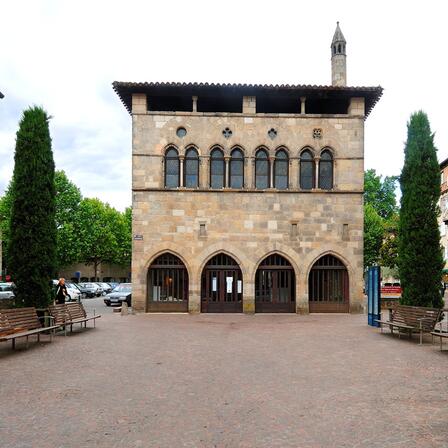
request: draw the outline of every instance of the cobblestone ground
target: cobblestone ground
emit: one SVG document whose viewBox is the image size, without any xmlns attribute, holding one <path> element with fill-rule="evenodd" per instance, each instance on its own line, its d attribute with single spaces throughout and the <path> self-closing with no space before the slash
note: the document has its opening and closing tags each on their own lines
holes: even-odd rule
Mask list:
<svg viewBox="0 0 448 448">
<path fill-rule="evenodd" d="M 366 316 L 332 315 L 297 316 L 293 315 L 144 315 L 123 317 L 104 308 L 98 300 L 86 301 L 90 308 L 95 306 L 104 314 L 95 328 L 68 336 L 57 336 L 53 343 L 30 344 L 28 351 L 21 342 L 14 353 L 7 344 L 0 345 L 0 444 L 1 448 L 110 447 L 264 447 L 299 448 L 360 447 L 379 448 L 448 447 L 448 350 L 442 353 L 428 341 L 425 345 L 384 335 L 366 325 Z"/>
</svg>

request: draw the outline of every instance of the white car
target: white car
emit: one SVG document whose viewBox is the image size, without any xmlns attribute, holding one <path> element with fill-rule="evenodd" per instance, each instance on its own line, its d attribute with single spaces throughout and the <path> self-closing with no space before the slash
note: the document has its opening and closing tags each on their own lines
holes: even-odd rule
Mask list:
<svg viewBox="0 0 448 448">
<path fill-rule="evenodd" d="M 0 299 L 10 299 L 14 298 L 13 286 L 12 283 L 0 283 Z"/>
<path fill-rule="evenodd" d="M 71 283 L 66 283 L 67 292 L 68 296 L 67 295 L 66 301 L 75 301 L 79 302 L 82 297 L 82 294 L 80 290 L 75 284 Z"/>
</svg>

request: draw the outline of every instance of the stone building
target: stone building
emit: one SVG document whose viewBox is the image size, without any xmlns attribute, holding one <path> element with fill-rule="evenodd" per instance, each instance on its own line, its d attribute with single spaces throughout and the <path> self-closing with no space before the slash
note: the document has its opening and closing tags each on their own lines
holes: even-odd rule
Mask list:
<svg viewBox="0 0 448 448">
<path fill-rule="evenodd" d="M 364 121 L 382 94 L 382 87 L 346 87 L 346 42 L 338 24 L 331 46 L 332 86 L 114 82 L 112 86 L 132 117 L 133 178 L 133 257 L 132 261 L 133 305 L 137 312 L 172 311 L 209 312 L 360 312 L 363 295 L 363 211 Z"/>
<path fill-rule="evenodd" d="M 445 261 L 444 277 L 444 281 L 448 284 L 448 234 L 447 230 L 448 218 L 448 158 L 440 163 L 441 183 L 441 188 L 440 205 L 441 213 L 439 219 L 440 230 L 441 238 L 441 245 L 443 248 L 443 253 Z"/>
</svg>

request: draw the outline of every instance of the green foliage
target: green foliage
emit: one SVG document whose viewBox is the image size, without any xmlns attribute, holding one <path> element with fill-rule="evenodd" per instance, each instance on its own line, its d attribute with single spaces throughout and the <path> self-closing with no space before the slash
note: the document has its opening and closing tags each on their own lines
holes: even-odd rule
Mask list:
<svg viewBox="0 0 448 448">
<path fill-rule="evenodd" d="M 398 213 L 394 213 L 386 220 L 384 220 L 383 225 L 384 232 L 383 239 L 380 251 L 380 265 L 389 268 L 393 270 L 397 268 L 398 260 L 398 233 L 399 217 Z"/>
<path fill-rule="evenodd" d="M 408 305 L 435 307 L 443 307 L 443 302 L 440 292 L 442 273 L 444 263 L 440 243 L 440 236 L 437 218 L 439 213 L 438 203 L 440 195 L 440 172 L 433 140 L 433 136 L 427 115 L 421 111 L 412 115 L 408 127 L 408 134 L 405 149 L 405 160 L 400 179 L 402 193 L 399 226 L 399 239 L 398 243 L 399 255 L 398 264 L 401 283 L 403 288 L 402 303 Z"/>
<path fill-rule="evenodd" d="M 386 176 L 383 181 L 382 175 L 378 175 L 374 169 L 370 169 L 365 172 L 364 189 L 364 218 L 364 263 L 365 267 L 371 266 L 377 264 L 393 268 L 396 264 L 397 254 L 397 245 L 396 232 L 397 218 L 398 214 L 397 209 L 395 189 L 397 180 L 397 176 Z"/>
<path fill-rule="evenodd" d="M 77 226 L 79 222 L 79 207 L 82 197 L 80 190 L 75 184 L 68 179 L 64 171 L 56 171 L 55 176 L 56 200 L 56 215 L 57 237 L 57 262 L 58 268 L 70 265 L 77 262 L 80 257 L 80 246 Z"/>
<path fill-rule="evenodd" d="M 13 188 L 8 251 L 9 268 L 16 286 L 16 302 L 24 306 L 46 307 L 51 300 L 52 290 L 50 280 L 55 276 L 56 250 L 55 200 L 54 173 L 54 165 L 48 121 L 49 117 L 43 109 L 38 107 L 32 107 L 24 112 L 17 133 L 13 179 Z"/>
<path fill-rule="evenodd" d="M 396 196 L 395 191 L 398 178 L 397 176 L 386 176 L 383 181 L 381 175 L 377 175 L 375 169 L 370 169 L 365 172 L 364 185 L 364 201 L 374 207 L 380 217 L 388 220 L 393 214 L 397 212 Z"/>
<path fill-rule="evenodd" d="M 364 264 L 366 267 L 378 264 L 380 257 L 380 250 L 383 239 L 383 219 L 378 214 L 374 207 L 368 203 L 364 205 Z"/>
<path fill-rule="evenodd" d="M 2 243 L 3 269 L 7 264 L 8 244 L 10 237 L 10 219 L 12 203 L 12 182 L 10 182 L 6 190 L 4 195 L 0 199 L 0 242 Z"/>
<path fill-rule="evenodd" d="M 88 265 L 94 265 L 95 277 L 97 277 L 99 264 L 105 263 L 122 264 L 127 264 L 130 260 L 130 234 L 128 220 L 129 211 L 122 214 L 113 208 L 97 199 L 83 199 L 80 204 L 79 211 L 79 221 L 80 261 Z"/>
</svg>

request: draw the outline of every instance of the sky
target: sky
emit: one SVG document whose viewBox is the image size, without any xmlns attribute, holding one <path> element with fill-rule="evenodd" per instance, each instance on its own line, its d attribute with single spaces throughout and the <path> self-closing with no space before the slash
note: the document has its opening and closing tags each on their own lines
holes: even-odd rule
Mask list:
<svg viewBox="0 0 448 448">
<path fill-rule="evenodd" d="M 159 81 L 330 85 L 331 81 L 330 43 L 338 20 L 347 42 L 347 79 L 350 86 L 382 86 L 385 90 L 382 98 L 366 121 L 365 144 L 365 168 L 373 168 L 383 175 L 398 175 L 402 166 L 407 121 L 412 113 L 422 108 L 429 116 L 440 161 L 448 157 L 448 115 L 444 108 L 448 103 L 447 89 L 448 9 L 444 1 L 392 1 L 250 0 L 202 1 L 196 0 L 124 1 L 2 0 L 0 28 L 0 90 L 6 97 L 0 101 L 0 196 L 4 192 L 13 172 L 15 137 L 22 111 L 30 105 L 42 105 L 52 117 L 50 126 L 56 167 L 64 170 L 86 197 L 97 197 L 120 210 L 131 204 L 131 119 L 111 87 L 113 81 Z"/>
</svg>

